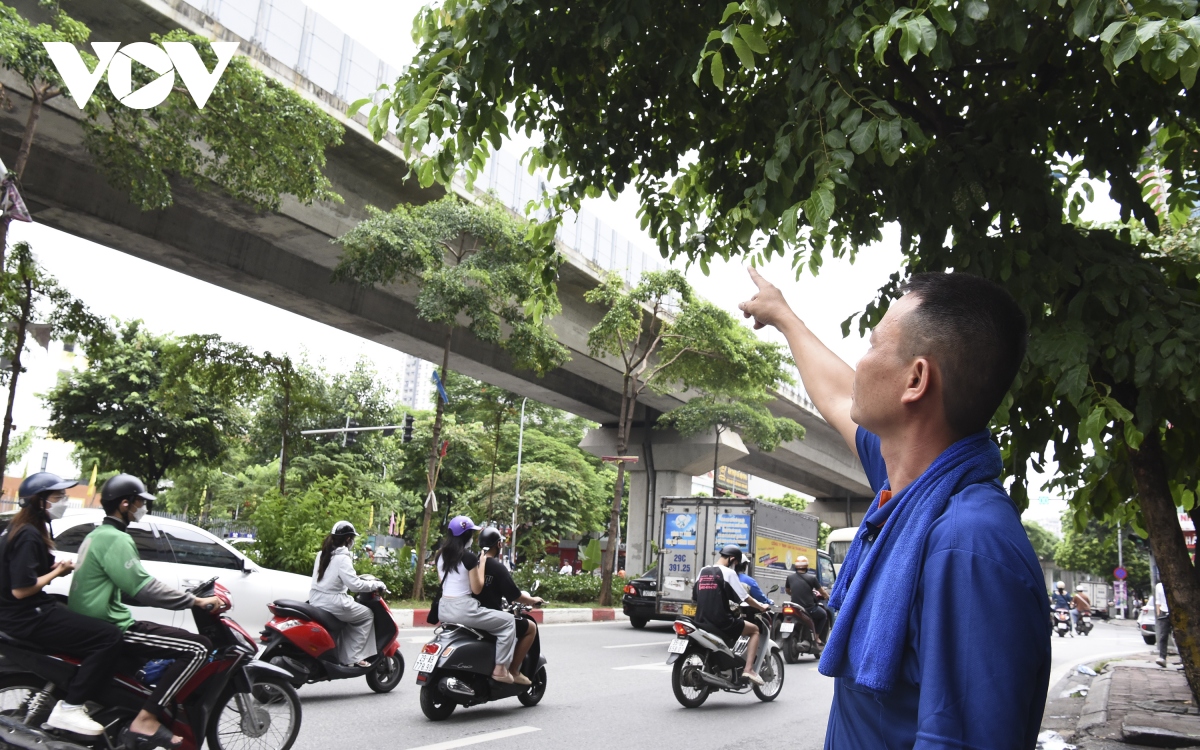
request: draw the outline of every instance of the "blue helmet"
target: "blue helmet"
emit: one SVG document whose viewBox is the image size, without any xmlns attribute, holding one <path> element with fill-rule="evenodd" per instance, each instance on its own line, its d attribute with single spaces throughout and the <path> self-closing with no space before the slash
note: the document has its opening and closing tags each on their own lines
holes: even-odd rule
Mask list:
<svg viewBox="0 0 1200 750">
<path fill-rule="evenodd" d="M 27 505 L 28 501 L 44 493 L 60 491 L 79 485 L 78 481 L 61 479 L 58 475 L 48 472 L 37 472 L 23 480 L 18 491 L 18 496 L 23 506 Z"/>
</svg>

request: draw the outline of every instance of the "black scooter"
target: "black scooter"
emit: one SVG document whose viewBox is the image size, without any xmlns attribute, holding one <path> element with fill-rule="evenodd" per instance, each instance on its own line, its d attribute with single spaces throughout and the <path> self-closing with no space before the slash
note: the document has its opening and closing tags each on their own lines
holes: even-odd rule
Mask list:
<svg viewBox="0 0 1200 750">
<path fill-rule="evenodd" d="M 784 602 L 781 606 L 780 616 L 776 618 L 772 634 L 775 641 L 780 647 L 786 662 L 790 664 L 798 662 L 801 655 L 809 654 L 819 659 L 824 645 L 818 645 L 813 636 L 812 629 L 800 615 L 803 611 L 800 605 L 792 602 Z M 818 604 L 824 611 L 826 615 L 821 631 L 821 641 L 826 643 L 831 627 L 833 616 L 829 609 L 822 604 Z"/>
<path fill-rule="evenodd" d="M 495 664 L 495 637 L 484 631 L 458 624 L 443 623 L 435 630 L 434 639 L 424 645 L 414 663 L 417 684 L 421 686 L 420 703 L 423 712 L 430 720 L 439 721 L 448 718 L 458 706 L 468 707 L 516 696 L 525 707 L 536 706 L 544 695 L 547 682 L 546 659 L 540 652 L 540 629 L 535 635 L 535 640 L 521 667 L 521 671 L 533 684 L 529 686 L 500 683 L 491 679 Z M 507 610 L 517 617 L 533 621 L 528 613 L 534 608 L 517 602 L 508 606 Z"/>
</svg>

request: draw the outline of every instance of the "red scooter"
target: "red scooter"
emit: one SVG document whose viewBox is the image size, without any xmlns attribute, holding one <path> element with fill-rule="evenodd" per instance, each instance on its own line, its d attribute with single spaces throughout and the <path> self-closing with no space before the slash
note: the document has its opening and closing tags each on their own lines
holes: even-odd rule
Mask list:
<svg viewBox="0 0 1200 750">
<path fill-rule="evenodd" d="M 257 648 L 248 632 L 224 614 L 233 606 L 229 591 L 213 578 L 190 590 L 197 596 L 216 596 L 223 604 L 212 611 L 192 610 L 199 633 L 210 639 L 214 649 L 212 657 L 175 695 L 170 730 L 183 739 L 180 750 L 197 750 L 205 744 L 214 750 L 253 748 L 257 750 L 289 750 L 297 737 L 301 719 L 301 707 L 287 671 L 255 659 Z M 117 734 L 132 721 L 150 694 L 150 686 L 133 675 L 142 662 L 123 664 L 90 715 L 105 727 L 105 733 L 92 738 L 39 729 L 77 670 L 79 660 L 64 656 L 47 654 L 37 647 L 0 633 L 0 729 L 4 734 L 0 746 L 49 747 L 64 750 L 110 750 L 121 745 Z"/>
<path fill-rule="evenodd" d="M 399 650 L 398 627 L 386 602 L 378 592 L 355 594 L 355 600 L 372 611 L 378 653 L 370 659 L 367 667 L 347 666 L 337 663 L 337 637 L 346 625 L 326 611 L 305 602 L 283 599 L 272 602 L 268 607 L 274 617 L 266 624 L 260 639 L 265 645 L 261 660 L 286 670 L 295 676 L 291 684 L 297 688 L 307 683 L 365 677 L 369 688 L 378 693 L 388 693 L 401 682 L 405 665 Z"/>
</svg>

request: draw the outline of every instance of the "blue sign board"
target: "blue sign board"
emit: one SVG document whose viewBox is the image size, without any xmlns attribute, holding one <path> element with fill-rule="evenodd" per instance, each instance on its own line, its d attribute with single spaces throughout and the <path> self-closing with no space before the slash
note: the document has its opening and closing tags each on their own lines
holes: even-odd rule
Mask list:
<svg viewBox="0 0 1200 750">
<path fill-rule="evenodd" d="M 663 548 L 668 549 L 681 549 L 696 550 L 697 515 L 693 514 L 681 513 L 667 513 L 665 519 Z"/>
<path fill-rule="evenodd" d="M 715 551 L 727 545 L 732 544 L 738 545 L 743 551 L 750 551 L 750 534 L 751 516 L 739 514 L 718 514 L 716 520 L 714 546 Z"/>
</svg>

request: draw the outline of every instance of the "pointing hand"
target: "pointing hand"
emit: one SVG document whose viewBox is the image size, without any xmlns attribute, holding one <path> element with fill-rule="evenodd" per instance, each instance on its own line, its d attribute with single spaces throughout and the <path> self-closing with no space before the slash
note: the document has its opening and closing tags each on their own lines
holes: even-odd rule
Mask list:
<svg viewBox="0 0 1200 750">
<path fill-rule="evenodd" d="M 769 325 L 779 327 L 782 322 L 795 315 L 777 287 L 761 276 L 755 268 L 749 266 L 748 271 L 752 280 L 758 288 L 758 292 L 748 301 L 742 303 L 738 306 L 746 318 L 754 318 L 754 329 L 760 329 Z"/>
</svg>

